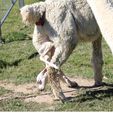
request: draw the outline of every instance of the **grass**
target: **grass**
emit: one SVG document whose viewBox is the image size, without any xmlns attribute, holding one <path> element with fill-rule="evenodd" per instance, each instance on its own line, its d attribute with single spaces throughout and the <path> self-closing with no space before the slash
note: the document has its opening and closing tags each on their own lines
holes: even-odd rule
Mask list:
<svg viewBox="0 0 113 113">
<path fill-rule="evenodd" d="M 45 111 L 47 108 L 48 107 L 50 106 L 44 104 L 40 104 L 33 102 L 26 103 L 19 99 L 8 99 L 6 100 L 5 100 L 1 102 L 0 103 L 0 111 L 11 111 L 9 112 L 14 111 Z"/>
<path fill-rule="evenodd" d="M 0 87 L 0 96 L 4 95 L 11 92 L 11 90 L 8 90 L 2 87 Z"/>
<path fill-rule="evenodd" d="M 0 74 L 0 80 L 4 80 L 5 78 L 5 80 L 13 82 L 17 84 L 22 83 L 29 82 L 34 80 L 38 72 L 43 68 L 41 64 L 41 63 L 38 58 L 29 59 L 30 56 L 35 52 L 36 52 L 32 45 L 31 40 L 28 40 L 24 41 L 17 41 L 10 43 L 4 44 L 6 45 L 1 46 L 0 51 L 1 49 L 0 54 L 0 60 L 1 58 L 0 63 L 1 63 Z M 16 48 L 14 49 L 11 48 Z"/>
<path fill-rule="evenodd" d="M 17 85 L 26 83 L 35 82 L 36 76 L 43 68 L 44 64 L 39 60 L 38 55 L 33 55 L 36 51 L 34 48 L 30 37 L 33 31 L 33 26 L 28 27 L 24 25 L 21 21 L 21 17 L 20 17 L 18 8 L 18 4 L 16 2 L 16 4 L 2 27 L 2 32 L 5 42 L 6 43 L 1 46 L 0 47 L 0 80 L 4 80 L 7 82 L 9 82 L 17 84 Z M 32 102 L 28 103 L 26 103 L 21 99 L 14 99 L 14 98 L 1 101 L 0 102 L 0 111 L 113 111 L 113 88 L 104 87 L 101 89 L 84 89 L 79 91 L 80 94 L 73 99 L 73 102 L 67 102 L 64 104 L 59 104 L 55 103 L 55 104 L 51 106 L 46 104 L 40 104 Z M 80 76 L 86 78 L 93 78 L 93 74 L 91 62 L 91 44 L 87 43 L 82 43 L 78 45 L 78 46 L 73 52 L 73 53 L 67 61 L 62 67 L 62 69 L 66 75 L 73 77 L 76 76 Z M 109 80 L 104 80 L 109 83 L 113 83 L 113 58 L 109 49 L 104 40 L 103 41 L 103 50 L 104 58 L 103 75 L 105 75 L 108 79 Z M 5 89 L 1 87 L 0 90 L 0 96 L 1 96 L 10 92 L 10 91 Z M 31 3 L 31 0 L 26 0 L 27 4 Z M 36 1 L 38 0 L 32 0 L 32 3 Z"/>
</svg>

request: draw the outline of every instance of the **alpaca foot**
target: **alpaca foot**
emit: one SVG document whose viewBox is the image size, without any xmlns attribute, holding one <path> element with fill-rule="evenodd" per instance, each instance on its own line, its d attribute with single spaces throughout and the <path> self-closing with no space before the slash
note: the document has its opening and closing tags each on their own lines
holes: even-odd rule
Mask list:
<svg viewBox="0 0 113 113">
<path fill-rule="evenodd" d="M 64 94 L 62 93 L 64 92 L 59 92 L 59 94 L 52 99 L 55 101 L 61 101 L 63 104 L 66 100 L 66 98 Z"/>
<path fill-rule="evenodd" d="M 40 91 L 44 90 L 46 83 L 47 79 L 47 75 L 45 71 L 45 74 L 43 70 L 37 77 L 38 88 Z"/>
<path fill-rule="evenodd" d="M 94 87 L 97 87 L 105 85 L 105 83 L 103 82 L 95 82 Z"/>
<path fill-rule="evenodd" d="M 38 84 L 41 84 L 41 81 L 43 77 L 44 73 L 42 70 L 37 76 L 36 80 Z"/>
<path fill-rule="evenodd" d="M 68 87 L 73 88 L 79 87 L 78 86 L 78 84 L 74 81 L 72 81 L 63 74 L 62 79 L 61 80 L 65 83 L 66 83 Z M 62 74 L 61 73 L 61 75 L 62 75 Z"/>
<path fill-rule="evenodd" d="M 68 87 L 73 88 L 77 88 L 79 86 L 75 81 L 71 81 L 69 85 L 68 86 Z"/>
<path fill-rule="evenodd" d="M 41 79 L 39 83 L 38 81 L 38 88 L 41 92 L 42 91 L 45 89 L 46 79 L 47 78 L 42 78 L 42 81 Z"/>
</svg>

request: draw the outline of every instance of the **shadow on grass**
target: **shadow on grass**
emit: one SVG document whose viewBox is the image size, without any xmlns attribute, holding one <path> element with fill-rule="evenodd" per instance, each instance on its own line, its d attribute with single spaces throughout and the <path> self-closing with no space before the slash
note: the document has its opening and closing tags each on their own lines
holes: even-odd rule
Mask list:
<svg viewBox="0 0 113 113">
<path fill-rule="evenodd" d="M 32 54 L 27 58 L 30 59 L 31 59 L 37 56 L 38 54 L 38 52 L 36 52 Z"/>
<path fill-rule="evenodd" d="M 7 61 L 0 60 L 0 67 L 1 69 L 6 68 L 9 66 L 18 66 L 18 65 L 22 60 L 23 59 L 18 59 L 20 60 L 17 60 L 11 63 L 5 62 Z"/>
<path fill-rule="evenodd" d="M 0 67 L 1 69 L 6 68 L 9 66 L 9 67 L 14 66 L 18 66 L 19 64 L 23 59 L 19 59 L 15 61 L 10 63 L 2 60 L 0 60 Z M 28 57 L 28 61 L 29 60 L 37 56 L 38 54 L 38 52 L 36 52 L 32 54 Z"/>
<path fill-rule="evenodd" d="M 67 102 L 81 102 L 79 103 L 84 102 L 91 100 L 95 100 L 95 99 L 99 100 L 103 100 L 105 98 L 109 97 L 113 97 L 113 84 L 105 83 L 101 86 L 96 87 L 94 86 L 79 86 L 75 89 L 78 89 L 79 94 L 78 92 L 77 97 L 75 94 L 75 97 L 67 97 L 66 103 Z M 77 93 L 75 91 L 75 90 L 70 91 L 73 92 Z"/>
<path fill-rule="evenodd" d="M 99 100 L 103 100 L 105 98 L 113 96 L 113 88 L 106 88 L 108 89 L 104 89 L 92 90 L 87 91 L 84 93 L 79 95 L 79 97 L 78 95 L 74 101 L 77 101 L 84 102 L 90 100 L 95 100 L 95 99 Z M 77 99 L 78 100 L 76 100 L 76 99 Z"/>
<path fill-rule="evenodd" d="M 113 83 L 107 83 L 103 82 L 102 85 L 94 86 L 96 85 L 88 86 L 78 86 L 78 88 L 96 88 L 104 86 L 108 86 L 113 87 Z"/>
<path fill-rule="evenodd" d="M 5 43 L 9 43 L 15 41 L 23 41 L 21 40 L 31 39 L 27 34 L 20 32 L 10 32 L 12 33 L 8 33 L 8 34 L 4 36 L 4 39 Z"/>
</svg>

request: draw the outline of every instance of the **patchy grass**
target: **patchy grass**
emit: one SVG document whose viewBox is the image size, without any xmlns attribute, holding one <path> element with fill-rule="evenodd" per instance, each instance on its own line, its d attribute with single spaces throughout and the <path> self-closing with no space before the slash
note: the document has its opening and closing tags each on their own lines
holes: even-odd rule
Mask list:
<svg viewBox="0 0 113 113">
<path fill-rule="evenodd" d="M 11 90 L 8 90 L 2 87 L 0 87 L 0 96 L 2 96 L 3 95 L 11 92 Z"/>
<path fill-rule="evenodd" d="M 0 47 L 0 65 L 1 63 L 0 70 L 0 80 L 5 80 L 16 83 L 17 84 L 28 82 L 36 81 L 35 80 L 36 76 L 39 72 L 40 71 L 42 70 L 43 66 L 43 65 L 39 59 L 38 60 L 38 56 L 31 59 L 29 59 L 30 56 L 35 52 L 36 52 L 33 46 L 32 47 L 32 43 L 31 40 L 27 40 L 25 41 L 17 41 L 10 43 L 8 43 Z"/>
<path fill-rule="evenodd" d="M 11 12 L 5 22 L 3 26 L 2 27 L 2 35 L 5 41 L 6 42 L 13 41 L 19 39 L 19 40 L 29 38 L 29 35 L 31 35 L 33 31 L 33 27 L 35 26 L 29 26 L 29 27 L 24 25 L 22 22 L 22 21 L 19 11 L 19 6 L 18 1 L 17 1 Z M 40 1 L 42 0 L 25 0 L 25 4 L 29 4 Z M 17 36 L 18 34 L 18 38 Z"/>
<path fill-rule="evenodd" d="M 6 99 L 8 100 L 0 101 L 0 111 L 14 111 L 12 112 L 17 111 L 45 111 L 48 107 L 49 109 L 49 106 L 43 103 L 44 104 L 40 104 L 33 102 L 25 103 L 25 102 L 19 99 Z"/>
<path fill-rule="evenodd" d="M 92 50 L 91 43 L 80 43 L 77 47 L 73 52 L 73 53 L 67 61 L 63 66 L 63 69 L 68 75 L 73 76 L 81 76 L 91 78 L 93 78 L 93 71 L 91 61 L 92 54 Z M 103 50 L 103 58 L 104 62 L 103 69 L 103 75 L 109 78 L 110 78 L 111 82 L 112 81 L 113 75 L 113 70 L 112 72 L 113 66 L 113 58 L 109 49 L 104 40 L 103 40 L 102 44 Z"/>
<path fill-rule="evenodd" d="M 0 80 L 5 80 L 5 81 L 17 84 L 17 85 L 31 82 L 35 82 L 36 76 L 39 72 L 43 69 L 44 65 L 39 59 L 37 54 L 33 54 L 37 52 L 36 51 L 33 46 L 29 36 L 31 36 L 31 35 L 33 31 L 33 26 L 26 26 L 21 22 L 21 18 L 19 12 L 18 4 L 16 2 L 16 4 L 2 27 L 2 29 L 3 37 L 6 43 L 4 45 L 0 46 Z M 80 90 L 80 94 L 74 98 L 72 102 L 67 102 L 64 104 L 59 104 L 55 103 L 54 105 L 40 104 L 31 102 L 29 103 L 25 103 L 24 100 L 16 99 L 8 99 L 1 101 L 0 102 L 0 111 L 113 111 L 113 88 L 112 86 L 110 87 L 106 87 L 94 90 L 90 89 L 86 89 Z M 83 44 L 84 43 L 80 43 L 77 47 L 73 52 L 73 53 L 68 60 L 62 67 L 63 70 L 65 74 L 72 77 L 77 76 L 81 76 L 87 78 L 93 78 L 93 72 L 91 63 L 91 44 L 87 43 Z M 103 75 L 107 77 L 108 79 L 103 81 L 105 81 L 109 83 L 113 83 L 113 58 L 108 47 L 104 41 L 103 39 L 103 50 L 104 58 Z M 5 94 L 9 92 L 9 91 L 3 88 L 0 88 L 0 96 Z M 31 3 L 31 0 L 26 0 L 27 4 Z M 32 3 L 36 1 L 38 0 L 32 0 Z"/>
<path fill-rule="evenodd" d="M 72 102 L 68 102 L 64 104 L 59 105 L 55 108 L 57 108 L 57 111 L 113 111 L 113 108 L 111 107 L 113 103 L 113 92 L 112 94 L 113 88 L 104 87 L 105 88 L 100 89 L 96 88 L 98 89 L 82 89 L 79 95 L 74 98 Z"/>
</svg>

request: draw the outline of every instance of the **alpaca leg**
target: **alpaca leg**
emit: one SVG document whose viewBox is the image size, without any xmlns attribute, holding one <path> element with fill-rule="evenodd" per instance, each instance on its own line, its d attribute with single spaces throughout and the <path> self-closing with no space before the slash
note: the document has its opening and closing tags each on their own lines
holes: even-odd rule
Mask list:
<svg viewBox="0 0 113 113">
<path fill-rule="evenodd" d="M 59 76 L 61 81 L 67 84 L 68 87 L 73 88 L 78 87 L 78 84 L 74 81 L 72 81 L 67 77 L 66 76 L 60 69 L 59 74 Z"/>
<path fill-rule="evenodd" d="M 37 79 L 38 87 L 40 91 L 44 90 L 45 86 L 47 82 L 47 72 L 44 73 L 44 69 L 43 71 L 41 71 L 39 75 L 38 74 Z M 64 83 L 66 83 L 68 87 L 73 88 L 77 87 L 79 85 L 74 81 L 72 81 L 67 77 L 66 76 L 60 69 L 60 72 L 58 74 L 59 79 Z"/>
<path fill-rule="evenodd" d="M 70 50 L 69 46 L 70 48 L 70 45 L 67 41 L 66 43 L 59 46 L 55 49 L 54 55 L 53 55 L 50 63 L 52 63 L 56 65 L 56 66 L 60 68 L 60 67 L 67 59 L 70 55 L 73 49 L 72 47 Z M 55 96 L 56 97 L 60 99 L 61 100 L 65 100 L 65 97 L 60 86 L 59 80 L 60 76 L 60 75 L 56 73 L 58 73 L 58 69 L 54 69 L 56 68 L 49 66 L 52 67 L 48 69 L 50 70 L 47 70 L 49 74 L 48 75 L 48 79 L 49 77 L 51 87 L 53 91 L 53 93 Z M 65 77 L 64 78 L 62 77 L 63 78 L 65 82 L 70 84 L 68 80 L 70 80 Z"/>
<path fill-rule="evenodd" d="M 47 73 L 49 81 L 51 85 L 51 88 L 53 92 L 55 99 L 56 100 L 57 99 L 58 100 L 59 99 L 63 102 L 65 99 L 65 97 L 60 86 L 59 77 L 58 75 L 57 77 L 57 72 L 59 71 L 51 67 L 48 67 L 47 69 Z"/>
<path fill-rule="evenodd" d="M 37 79 L 38 86 L 39 90 L 44 90 L 47 80 L 47 75 L 46 70 L 47 72 L 46 68 L 38 74 Z"/>
<path fill-rule="evenodd" d="M 94 75 L 95 85 L 98 85 L 96 86 L 101 85 L 102 85 L 102 81 L 103 77 L 102 72 L 103 58 L 102 54 L 101 41 L 101 37 L 98 38 L 98 39 L 93 42 L 92 43 L 93 51 L 92 55 L 93 53 L 92 60 L 94 71 Z"/>
<path fill-rule="evenodd" d="M 40 60 L 42 60 L 46 64 L 46 68 L 42 72 L 40 72 L 40 74 L 37 76 L 37 81 L 39 85 L 39 90 L 44 90 L 46 84 L 47 83 L 47 69 L 46 69 L 48 67 L 47 62 L 49 62 L 51 58 L 54 51 L 54 48 L 53 47 L 51 47 L 51 45 L 53 46 L 51 43 L 46 43 L 47 44 L 47 46 L 45 46 L 45 49 L 47 50 L 47 46 L 48 46 L 48 51 L 46 51 L 47 53 L 44 54 L 44 52 L 43 52 L 44 55 L 40 55 Z M 50 46 L 48 46 L 49 44 Z M 51 44 L 51 45 L 50 44 Z M 50 48 L 50 49 L 49 49 Z"/>
</svg>

